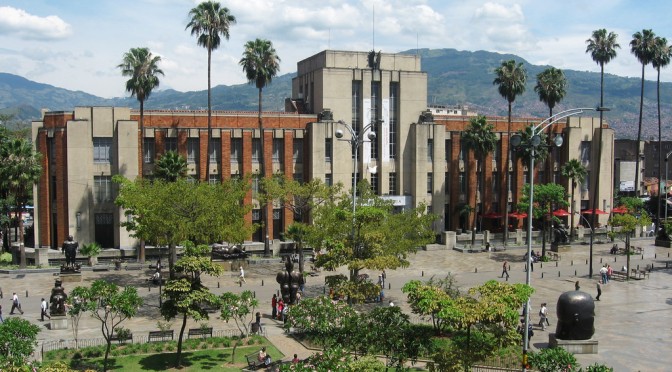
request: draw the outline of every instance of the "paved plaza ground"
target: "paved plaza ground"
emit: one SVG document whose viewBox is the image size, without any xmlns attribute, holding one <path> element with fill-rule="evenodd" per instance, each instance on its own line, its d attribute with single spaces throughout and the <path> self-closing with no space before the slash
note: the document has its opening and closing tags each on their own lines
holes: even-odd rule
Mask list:
<svg viewBox="0 0 672 372">
<path fill-rule="evenodd" d="M 652 263 L 655 268 L 648 279 L 625 281 L 613 281 L 603 287 L 602 300 L 596 303 L 595 339 L 599 341 L 599 354 L 576 355 L 583 367 L 597 362 L 611 366 L 616 371 L 666 371 L 672 369 L 672 338 L 670 325 L 672 321 L 672 262 L 670 249 L 653 246 L 653 239 L 633 240 L 633 245 L 643 247 L 643 253 L 631 257 L 631 268 L 644 268 Z M 410 257 L 410 268 L 387 271 L 386 306 L 389 299 L 410 315 L 410 309 L 400 288 L 408 281 L 414 279 L 427 280 L 432 276 L 443 278 L 448 272 L 454 275 L 461 289 L 466 289 L 490 279 L 505 280 L 500 278 L 502 262 L 507 259 L 511 265 L 509 283 L 525 283 L 523 256 L 525 247 L 510 247 L 504 252 L 463 253 L 445 250 L 442 246 L 433 246 Z M 531 284 L 536 290 L 531 299 L 533 322 L 538 322 L 539 303 L 548 302 L 551 326 L 544 331 L 537 327 L 532 342 L 532 349 L 546 348 L 548 344 L 548 334 L 555 331 L 556 303 L 560 294 L 574 289 L 574 283 L 578 280 L 583 291 L 595 296 L 597 279 L 588 279 L 588 245 L 578 244 L 565 249 L 559 261 L 534 265 Z M 205 283 L 216 293 L 253 290 L 259 300 L 263 317 L 262 324 L 269 339 L 290 359 L 295 352 L 302 359 L 313 353 L 284 334 L 278 322 L 270 319 L 270 299 L 278 290 L 274 275 L 283 268 L 279 259 L 251 263 L 246 271 L 247 283 L 239 286 L 237 282 L 237 272 L 228 272 L 220 278 L 206 278 Z M 28 273 L 0 273 L 0 286 L 4 295 L 2 300 L 4 317 L 19 316 L 43 328 L 39 336 L 40 343 L 73 338 L 71 330 L 48 330 L 48 322 L 39 321 L 39 304 L 41 297 L 48 298 L 56 277 L 53 272 Z M 147 285 L 148 270 L 96 272 L 84 270 L 82 276 L 84 286 L 100 278 L 124 285 L 137 286 L 145 301 L 139 315 L 123 324 L 137 335 L 158 329 L 156 321 L 161 320 L 158 309 L 158 287 Z M 594 249 L 594 274 L 607 262 L 617 270 L 625 264 L 626 256 L 608 254 L 612 244 L 595 244 Z M 85 314 L 80 323 L 79 339 L 100 338 L 100 324 Z M 314 296 L 324 293 L 324 275 L 333 275 L 338 272 L 321 272 L 316 276 L 307 277 L 306 296 Z M 24 314 L 9 315 L 12 291 L 20 295 Z M 234 328 L 233 324 L 216 319 L 216 314 L 207 322 L 216 330 Z M 74 287 L 76 283 L 63 283 L 67 293 Z M 172 322 L 173 329 L 179 329 L 177 321 Z M 368 272 L 373 279 L 380 273 Z M 339 271 L 346 274 L 345 267 Z M 663 269 L 669 264 L 671 269 Z M 189 327 L 199 327 L 190 323 Z"/>
</svg>

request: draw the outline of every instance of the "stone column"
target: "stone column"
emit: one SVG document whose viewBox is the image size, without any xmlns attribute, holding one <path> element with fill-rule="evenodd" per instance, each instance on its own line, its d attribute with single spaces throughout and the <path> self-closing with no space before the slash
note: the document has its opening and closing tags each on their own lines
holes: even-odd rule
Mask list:
<svg viewBox="0 0 672 372">
<path fill-rule="evenodd" d="M 446 248 L 446 249 L 451 250 L 455 248 L 456 246 L 456 232 L 454 231 L 445 231 L 444 233 L 444 237 Z"/>
</svg>

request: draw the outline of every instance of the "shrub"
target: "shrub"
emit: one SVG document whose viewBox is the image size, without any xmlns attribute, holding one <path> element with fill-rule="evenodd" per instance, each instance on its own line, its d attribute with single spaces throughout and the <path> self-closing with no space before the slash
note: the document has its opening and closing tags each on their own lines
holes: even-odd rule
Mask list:
<svg viewBox="0 0 672 372">
<path fill-rule="evenodd" d="M 12 263 L 12 254 L 7 252 L 0 254 L 0 264 L 4 265 L 8 265 Z"/>
<path fill-rule="evenodd" d="M 596 363 L 586 368 L 585 372 L 614 372 L 613 368 L 607 366 L 603 364 L 598 364 Z M 580 370 L 583 371 L 583 369 Z"/>
<path fill-rule="evenodd" d="M 537 353 L 530 353 L 528 357 L 528 361 L 531 366 L 537 369 L 541 372 L 553 372 L 568 369 L 578 369 L 579 365 L 574 355 L 561 348 L 547 348 L 549 349 L 544 349 Z"/>
</svg>

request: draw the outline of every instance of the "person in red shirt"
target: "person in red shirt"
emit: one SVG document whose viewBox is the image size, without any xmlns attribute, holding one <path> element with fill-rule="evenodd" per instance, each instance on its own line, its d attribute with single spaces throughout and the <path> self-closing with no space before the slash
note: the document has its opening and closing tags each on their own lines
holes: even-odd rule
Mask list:
<svg viewBox="0 0 672 372">
<path fill-rule="evenodd" d="M 274 294 L 271 301 L 272 307 L 272 319 L 275 319 L 277 315 L 277 298 L 276 294 Z"/>
</svg>

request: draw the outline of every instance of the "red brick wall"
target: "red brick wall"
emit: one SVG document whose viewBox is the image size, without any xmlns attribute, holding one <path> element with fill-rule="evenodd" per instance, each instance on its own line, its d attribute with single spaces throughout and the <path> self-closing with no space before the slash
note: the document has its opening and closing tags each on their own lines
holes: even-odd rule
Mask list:
<svg viewBox="0 0 672 372">
<path fill-rule="evenodd" d="M 162 155 L 165 153 L 165 143 L 166 131 L 164 130 L 158 130 L 154 132 L 155 138 L 155 154 L 157 159 Z"/>
<path fill-rule="evenodd" d="M 451 185 L 450 202 L 450 208 L 449 213 L 455 217 L 451 219 L 451 223 L 450 230 L 456 230 L 459 226 L 459 215 L 455 212 L 459 204 L 460 187 L 459 178 L 460 169 L 459 166 L 459 156 L 461 136 L 460 133 L 452 133 L 451 139 L 450 158 L 451 165 L 450 168 Z"/>
<path fill-rule="evenodd" d="M 230 149 L 231 145 L 231 131 L 222 131 L 221 136 L 221 162 L 222 160 L 221 169 L 222 182 L 231 178 L 231 161 L 230 163 L 231 155 Z"/>
<path fill-rule="evenodd" d="M 209 136 L 207 131 L 199 131 L 199 149 L 198 172 L 198 178 L 202 181 L 208 181 L 207 176 L 207 170 L 208 172 L 207 163 L 209 155 L 208 150 L 208 140 Z"/>
<path fill-rule="evenodd" d="M 57 227 L 57 240 L 56 245 L 65 240 L 69 233 L 69 227 L 68 210 L 67 206 L 68 200 L 67 195 L 68 191 L 67 182 L 67 137 L 65 131 L 56 131 L 54 135 L 56 163 L 55 161 L 56 191 L 56 206 L 57 219 L 56 223 Z"/>
<path fill-rule="evenodd" d="M 51 244 L 50 228 L 51 224 L 51 213 L 49 201 L 49 193 L 50 183 L 49 181 L 51 176 L 50 172 L 47 142 L 47 131 L 39 131 L 37 138 L 37 151 L 42 152 L 41 166 L 43 171 L 38 182 L 37 191 L 38 189 L 39 220 L 34 222 L 39 224 L 39 237 L 37 237 L 37 241 L 40 245 L 47 246 Z"/>
</svg>

